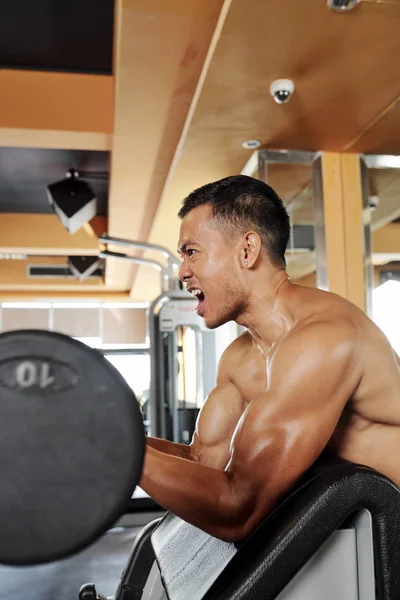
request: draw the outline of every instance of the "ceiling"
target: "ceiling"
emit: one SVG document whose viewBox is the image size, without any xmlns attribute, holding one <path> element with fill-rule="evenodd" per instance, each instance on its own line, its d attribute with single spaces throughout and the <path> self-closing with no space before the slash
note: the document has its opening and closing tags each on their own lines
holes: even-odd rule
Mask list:
<svg viewBox="0 0 400 600">
<path fill-rule="evenodd" d="M 11 69 L 31 69 L 36 70 L 112 74 L 114 15 L 114 0 L 87 0 L 83 2 L 79 0 L 58 1 L 52 0 L 12 0 L 12 2 L 3 2 L 0 11 L 0 67 Z"/>
<path fill-rule="evenodd" d="M 184 197 L 195 187 L 242 171 L 253 151 L 242 148 L 243 141 L 257 138 L 263 148 L 400 154 L 400 82 L 398 60 L 400 53 L 400 0 L 361 0 L 355 9 L 342 14 L 329 11 L 326 0 L 251 0 L 122 0 L 84 3 L 42 0 L 35 2 L 16 0 L 0 8 L 0 85 L 4 91 L 0 100 L 0 252 L 27 249 L 37 263 L 50 254 L 62 261 L 63 253 L 95 254 L 99 247 L 97 237 L 104 229 L 111 236 L 160 244 L 175 252 L 179 223 L 176 214 Z M 24 261 L 0 261 L 0 292 L 2 296 L 35 294 L 90 295 L 151 300 L 159 293 L 159 274 L 153 269 L 107 258 L 104 281 L 27 280 Z M 90 180 L 100 201 L 99 218 L 83 230 L 70 237 L 49 211 L 44 186 L 62 177 L 71 166 L 86 172 L 109 173 L 109 182 Z M 269 182 L 287 202 L 295 225 L 313 224 L 311 168 L 303 165 L 275 165 L 269 169 Z M 372 215 L 374 228 L 383 227 L 400 216 L 400 177 L 397 170 L 371 171 L 371 194 L 380 196 L 380 204 Z M 269 83 L 278 78 L 291 78 L 295 84 L 294 97 L 285 105 L 276 104 L 269 93 Z M 311 253 L 298 262 L 297 277 L 315 268 L 315 256 Z M 159 258 L 155 253 L 145 252 L 147 258 Z M 44 232 L 39 240 L 37 228 Z"/>
<path fill-rule="evenodd" d="M 42 148 L 20 148 L 0 147 L 0 213 L 24 213 L 49 214 L 53 212 L 47 197 L 46 186 L 60 180 L 64 179 L 67 172 L 71 169 L 83 174 L 95 193 L 98 203 L 98 215 L 107 217 L 108 194 L 109 152 L 93 151 L 52 149 Z"/>
</svg>

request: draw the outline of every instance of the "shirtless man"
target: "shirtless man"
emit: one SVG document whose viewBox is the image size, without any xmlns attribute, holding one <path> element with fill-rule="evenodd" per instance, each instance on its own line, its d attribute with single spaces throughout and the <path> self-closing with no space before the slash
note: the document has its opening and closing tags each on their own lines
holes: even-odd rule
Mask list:
<svg viewBox="0 0 400 600">
<path fill-rule="evenodd" d="M 221 356 L 216 388 L 211 392 L 200 413 L 192 443 L 188 446 L 148 437 L 141 487 L 163 507 L 212 535 L 227 541 L 238 541 L 245 537 L 261 522 L 283 495 L 313 463 L 325 448 L 350 461 L 371 466 L 400 484 L 400 370 L 394 353 L 384 334 L 359 308 L 335 294 L 294 284 L 288 278 L 284 256 L 289 236 L 289 219 L 281 200 L 270 187 L 258 180 L 243 176 L 233 176 L 195 190 L 184 202 L 179 214 L 182 220 L 179 245 L 182 261 L 179 276 L 190 292 L 200 297 L 197 311 L 210 329 L 232 320 L 249 330 L 232 343 Z"/>
</svg>

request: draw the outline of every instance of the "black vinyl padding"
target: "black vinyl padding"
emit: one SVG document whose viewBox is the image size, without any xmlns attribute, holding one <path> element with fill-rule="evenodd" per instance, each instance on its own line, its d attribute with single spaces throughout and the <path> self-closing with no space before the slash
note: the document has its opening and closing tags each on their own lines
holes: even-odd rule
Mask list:
<svg viewBox="0 0 400 600">
<path fill-rule="evenodd" d="M 142 530 L 135 540 L 128 563 L 122 574 L 118 588 L 113 600 L 139 600 L 142 596 L 143 591 L 152 566 L 154 562 L 154 553 L 151 541 L 151 535 L 161 519 L 158 519 L 151 522 L 145 527 Z"/>
<path fill-rule="evenodd" d="M 210 587 L 202 598 L 206 600 L 273 600 L 333 532 L 341 527 L 350 516 L 362 509 L 366 509 L 371 513 L 373 528 L 376 587 L 376 600 L 400 600 L 400 490 L 392 481 L 370 468 L 326 455 L 320 458 L 279 505 L 247 539 L 238 545 L 238 550 L 216 580 L 210 582 Z M 196 556 L 186 557 L 188 568 L 182 589 L 174 589 L 172 597 L 166 585 L 167 596 L 172 600 L 187 600 L 195 597 L 200 585 L 204 585 L 202 578 L 203 565 L 196 564 Z M 153 543 L 158 564 L 162 564 L 161 577 L 164 582 L 163 572 L 166 558 L 158 556 L 157 545 Z M 153 534 L 152 538 L 162 534 L 164 518 Z M 216 556 L 213 551 L 207 559 L 213 564 Z M 186 539 L 181 551 L 187 553 Z M 167 522 L 174 517 L 169 514 L 165 518 Z"/>
</svg>

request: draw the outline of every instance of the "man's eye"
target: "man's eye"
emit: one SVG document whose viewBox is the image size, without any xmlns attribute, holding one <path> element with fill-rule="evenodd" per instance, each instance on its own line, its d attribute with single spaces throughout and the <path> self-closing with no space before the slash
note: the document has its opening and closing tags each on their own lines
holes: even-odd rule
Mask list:
<svg viewBox="0 0 400 600">
<path fill-rule="evenodd" d="M 189 257 L 192 256 L 193 253 L 197 251 L 194 249 L 187 249 L 187 253 Z"/>
</svg>

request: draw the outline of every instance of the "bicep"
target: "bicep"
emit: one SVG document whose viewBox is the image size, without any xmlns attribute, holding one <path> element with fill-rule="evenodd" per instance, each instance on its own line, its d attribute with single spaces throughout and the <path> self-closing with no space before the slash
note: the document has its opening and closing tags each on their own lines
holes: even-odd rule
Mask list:
<svg viewBox="0 0 400 600">
<path fill-rule="evenodd" d="M 251 403 L 242 417 L 232 440 L 231 454 L 227 470 L 233 484 L 249 492 L 248 501 L 254 503 L 250 510 L 255 510 L 260 498 L 267 501 L 272 506 L 278 498 L 294 485 L 295 481 L 309 468 L 323 450 L 331 435 L 341 414 L 342 404 L 332 405 L 330 409 L 322 407 L 322 398 L 318 408 L 299 407 L 295 410 L 285 401 L 280 401 L 269 392 Z"/>
<path fill-rule="evenodd" d="M 245 411 L 235 432 L 227 472 L 245 513 L 252 514 L 255 521 L 263 517 L 277 501 L 313 463 L 322 451 L 329 440 L 355 384 L 355 378 L 351 373 L 352 366 L 347 353 L 335 345 L 333 353 L 321 346 L 321 341 L 314 342 L 303 337 L 297 345 L 287 344 L 271 369 L 269 390 L 252 401 Z"/>
<path fill-rule="evenodd" d="M 238 421 L 244 409 L 244 401 L 237 387 L 232 383 L 227 381 L 217 385 L 215 389 L 211 392 L 200 411 L 196 425 L 195 436 L 195 440 L 202 445 L 209 447 L 218 445 L 225 440 L 229 444 Z"/>
<path fill-rule="evenodd" d="M 229 442 L 239 419 L 245 407 L 243 398 L 238 388 L 233 382 L 234 367 L 241 344 L 240 338 L 232 343 L 222 354 L 218 367 L 216 387 L 210 393 L 201 409 L 197 420 L 194 441 L 195 443 L 210 446 L 218 445 L 221 441 L 229 437 Z"/>
</svg>

